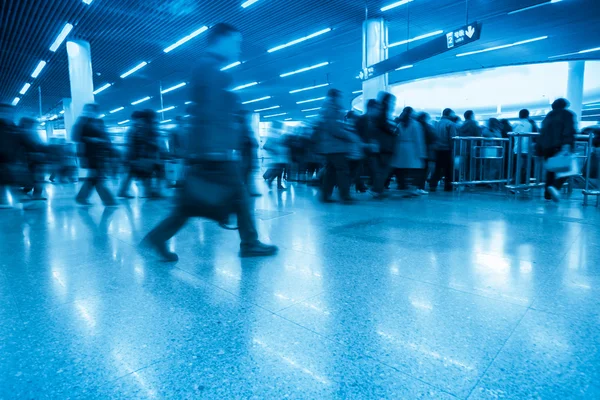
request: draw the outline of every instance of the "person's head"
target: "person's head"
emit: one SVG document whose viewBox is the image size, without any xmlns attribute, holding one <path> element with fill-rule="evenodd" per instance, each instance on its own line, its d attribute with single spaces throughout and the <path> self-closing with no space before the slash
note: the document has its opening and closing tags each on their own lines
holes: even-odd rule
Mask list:
<svg viewBox="0 0 600 400">
<path fill-rule="evenodd" d="M 425 112 L 421 112 L 417 117 L 417 121 L 424 123 L 429 123 L 430 119 L 431 119 L 429 114 Z"/>
<path fill-rule="evenodd" d="M 251 118 L 252 114 L 253 113 L 247 110 L 240 110 L 238 114 L 239 122 L 239 123 L 249 125 L 249 127 L 252 123 Z"/>
<path fill-rule="evenodd" d="M 134 127 L 140 129 L 144 127 L 144 113 L 145 112 L 137 110 L 139 111 L 134 111 L 131 116 L 131 118 Z"/>
<path fill-rule="evenodd" d="M 229 61 L 238 61 L 241 51 L 242 36 L 238 29 L 229 24 L 223 23 L 218 23 L 209 29 L 207 36 L 208 46 L 211 51 L 225 58 Z"/>
<path fill-rule="evenodd" d="M 366 114 L 371 117 L 373 117 L 377 115 L 379 111 L 379 103 L 374 99 L 369 99 L 367 103 L 366 110 Z"/>
<path fill-rule="evenodd" d="M 353 110 L 349 110 L 344 118 L 346 122 L 351 123 L 355 123 L 355 122 L 358 118 L 358 116 Z"/>
<path fill-rule="evenodd" d="M 100 108 L 98 104 L 96 103 L 89 103 L 84 105 L 82 112 L 82 116 L 88 117 L 91 118 L 98 118 L 98 117 L 100 113 Z"/>
<path fill-rule="evenodd" d="M 11 105 L 3 103 L 0 103 L 0 120 L 14 122 L 14 107 Z"/>
<path fill-rule="evenodd" d="M 22 117 L 19 122 L 19 126 L 22 130 L 29 131 L 34 130 L 38 123 L 35 119 L 28 117 Z"/>
<path fill-rule="evenodd" d="M 519 111 L 519 118 L 522 119 L 529 119 L 530 114 L 529 110 L 525 109 L 523 109 Z"/>
<path fill-rule="evenodd" d="M 467 110 L 464 114 L 465 121 L 475 120 L 475 115 L 473 111 L 471 110 Z"/>
<path fill-rule="evenodd" d="M 155 126 L 158 122 L 158 113 L 153 110 L 149 109 L 147 109 L 143 111 L 144 117 L 143 115 L 143 120 L 146 127 L 150 128 L 154 128 Z"/>
<path fill-rule="evenodd" d="M 570 104 L 567 99 L 562 98 L 558 98 L 560 99 L 556 99 L 552 104 L 552 110 L 562 110 L 567 109 L 570 105 Z"/>
<path fill-rule="evenodd" d="M 386 116 L 384 117 L 390 118 L 395 110 L 396 104 L 396 97 L 392 94 L 388 92 L 382 92 L 384 91 L 378 93 L 378 102 L 380 105 L 380 111 L 381 115 Z"/>
<path fill-rule="evenodd" d="M 489 129 L 493 131 L 500 131 L 502 126 L 501 122 L 496 118 L 489 118 L 488 122 L 487 123 Z"/>
<path fill-rule="evenodd" d="M 342 97 L 342 93 L 339 89 L 331 88 L 327 93 L 324 105 L 324 108 L 329 109 L 336 110 L 340 110 L 343 108 Z"/>
<path fill-rule="evenodd" d="M 449 119 L 453 119 L 455 115 L 454 111 L 452 109 L 448 108 L 447 108 L 443 110 L 442 115 L 442 116 L 447 118 Z"/>
<path fill-rule="evenodd" d="M 398 119 L 400 123 L 403 127 L 407 127 L 409 123 L 411 118 L 412 118 L 414 113 L 414 109 L 411 107 L 405 107 L 402 112 Z"/>
<path fill-rule="evenodd" d="M 508 120 L 506 119 L 501 119 L 500 121 L 502 132 L 505 133 L 512 132 L 512 126 Z"/>
</svg>

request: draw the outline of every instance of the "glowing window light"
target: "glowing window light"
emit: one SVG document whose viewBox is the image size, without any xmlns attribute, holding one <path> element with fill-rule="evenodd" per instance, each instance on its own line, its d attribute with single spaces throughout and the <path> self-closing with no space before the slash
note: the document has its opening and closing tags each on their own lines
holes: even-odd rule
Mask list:
<svg viewBox="0 0 600 400">
<path fill-rule="evenodd" d="M 327 33 L 331 31 L 331 28 L 327 28 L 306 36 L 292 41 L 282 45 L 277 46 L 268 50 L 267 49 L 268 53 L 271 53 L 288 47 L 305 41 L 323 34 Z"/>
<path fill-rule="evenodd" d="M 73 25 L 69 23 L 66 23 L 61 31 L 51 46 L 49 50 L 52 52 L 56 52 L 73 28 Z"/>
<path fill-rule="evenodd" d="M 456 57 L 460 57 L 465 56 L 482 53 L 492 51 L 508 48 L 516 46 L 534 42 L 547 39 L 549 36 L 544 36 L 522 41 L 516 42 L 510 44 L 492 47 L 480 50 L 463 53 L 457 54 Z"/>
<path fill-rule="evenodd" d="M 120 78 L 124 78 L 134 73 L 140 69 L 146 66 L 148 63 L 144 61 L 137 65 L 133 68 L 121 75 Z"/>
<path fill-rule="evenodd" d="M 171 51 L 187 42 L 195 37 L 208 30 L 208 26 L 204 26 L 179 40 L 175 43 L 168 47 L 163 50 L 165 53 L 169 53 Z"/>
</svg>

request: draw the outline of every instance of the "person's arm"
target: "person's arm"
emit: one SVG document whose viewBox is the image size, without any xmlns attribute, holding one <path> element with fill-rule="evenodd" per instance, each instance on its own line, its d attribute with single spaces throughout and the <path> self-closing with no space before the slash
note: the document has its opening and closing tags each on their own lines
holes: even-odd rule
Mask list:
<svg viewBox="0 0 600 400">
<path fill-rule="evenodd" d="M 573 113 L 569 111 L 565 111 L 565 121 L 564 128 L 561 139 L 562 145 L 564 150 L 568 151 L 569 149 L 573 149 L 575 141 L 576 129 L 575 117 Z"/>
</svg>

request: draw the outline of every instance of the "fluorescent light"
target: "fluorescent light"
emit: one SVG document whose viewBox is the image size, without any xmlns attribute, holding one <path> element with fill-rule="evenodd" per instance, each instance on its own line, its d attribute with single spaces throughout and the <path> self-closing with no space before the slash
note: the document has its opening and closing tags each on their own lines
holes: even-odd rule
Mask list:
<svg viewBox="0 0 600 400">
<path fill-rule="evenodd" d="M 113 85 L 110 83 L 108 83 L 99 88 L 94 91 L 93 92 L 94 95 L 99 93 L 107 89 Z"/>
<path fill-rule="evenodd" d="M 309 112 L 319 110 L 322 108 L 320 107 L 316 107 L 314 108 L 304 109 L 300 111 L 302 112 Z"/>
<path fill-rule="evenodd" d="M 414 0 L 402 0 L 388 5 L 381 8 L 381 11 L 384 12 L 397 7 L 404 5 L 413 1 Z"/>
<path fill-rule="evenodd" d="M 306 103 L 319 101 L 324 100 L 325 100 L 326 97 L 320 97 L 318 98 L 309 99 L 307 100 L 297 101 L 296 104 L 302 104 Z"/>
<path fill-rule="evenodd" d="M 62 115 L 66 112 L 63 110 L 62 110 L 58 113 Z"/>
<path fill-rule="evenodd" d="M 395 69 L 396 71 L 401 70 L 408 69 L 413 67 L 413 65 L 405 65 L 403 66 L 402 66 L 398 68 Z"/>
<path fill-rule="evenodd" d="M 290 121 L 294 118 L 288 117 L 290 118 L 285 118 L 284 121 Z"/>
<path fill-rule="evenodd" d="M 320 116 L 317 114 L 311 114 L 313 115 L 307 115 L 306 118 L 312 118 Z"/>
<path fill-rule="evenodd" d="M 325 84 L 321 84 L 313 86 L 294 90 L 288 92 L 291 94 L 301 92 L 318 88 L 329 86 L 329 83 L 323 83 Z"/>
<path fill-rule="evenodd" d="M 275 106 L 259 109 L 253 111 L 259 113 L 260 112 L 270 110 L 277 109 L 281 107 L 278 105 L 276 106 Z"/>
<path fill-rule="evenodd" d="M 178 41 L 172 45 L 162 50 L 166 53 L 168 53 L 178 47 L 197 36 L 202 33 L 208 30 L 208 26 L 204 26 L 199 29 L 186 36 Z"/>
<path fill-rule="evenodd" d="M 151 99 L 151 98 L 152 97 L 148 96 L 146 97 L 145 97 L 141 99 L 135 101 L 130 104 L 132 105 L 136 105 L 142 103 Z"/>
<path fill-rule="evenodd" d="M 34 71 L 31 75 L 32 78 L 37 78 L 43 69 L 46 65 L 46 61 L 40 61 L 36 67 Z"/>
<path fill-rule="evenodd" d="M 185 82 L 183 82 L 169 88 L 165 89 L 161 91 L 161 94 L 164 94 L 172 91 L 185 86 L 188 84 Z"/>
<path fill-rule="evenodd" d="M 183 104 L 188 105 L 192 103 L 192 101 L 187 101 Z"/>
<path fill-rule="evenodd" d="M 94 1 L 92 0 L 83 0 L 84 3 L 88 5 L 89 5 Z"/>
<path fill-rule="evenodd" d="M 117 108 L 108 112 L 111 114 L 112 114 L 120 111 L 124 109 L 124 107 L 120 107 L 118 108 Z"/>
<path fill-rule="evenodd" d="M 19 93 L 22 95 L 23 95 L 27 92 L 31 85 L 30 83 L 25 83 L 23 87 L 22 88 Z"/>
<path fill-rule="evenodd" d="M 107 115 L 104 114 L 103 114 L 99 115 L 99 117 L 100 119 L 105 117 Z"/>
<path fill-rule="evenodd" d="M 548 38 L 548 36 L 544 36 L 535 38 L 504 45 L 492 47 L 480 50 L 463 53 L 457 54 L 456 57 L 460 57 L 470 55 L 482 53 L 511 47 L 520 45 L 537 41 L 543 40 Z"/>
<path fill-rule="evenodd" d="M 353 91 L 352 94 L 358 94 L 363 92 L 363 90 L 355 90 L 357 91 Z"/>
<path fill-rule="evenodd" d="M 248 104 L 261 101 L 270 99 L 272 97 L 270 96 L 266 96 L 264 97 L 263 97 L 251 100 L 244 102 L 241 103 L 243 104 Z"/>
<path fill-rule="evenodd" d="M 579 51 L 578 54 L 583 54 L 593 52 L 600 51 L 600 47 L 596 47 L 598 48 L 595 48 Z"/>
<path fill-rule="evenodd" d="M 145 62 L 142 62 L 130 70 L 120 76 L 120 78 L 124 78 L 132 74 L 142 68 L 146 66 L 148 63 L 144 61 Z"/>
<path fill-rule="evenodd" d="M 554 56 L 548 57 L 550 59 L 568 56 L 582 54 L 584 54 L 592 52 L 600 51 L 600 47 L 596 47 L 598 48 L 595 48 L 583 50 L 576 52 L 563 54 Z"/>
<path fill-rule="evenodd" d="M 224 71 L 233 68 L 242 64 L 240 61 L 236 61 L 236 62 L 230 64 L 222 68 L 221 67 L 221 71 Z"/>
<path fill-rule="evenodd" d="M 156 111 L 159 113 L 161 113 L 169 111 L 174 109 L 175 107 L 176 106 L 172 106 Z"/>
<path fill-rule="evenodd" d="M 73 25 L 69 23 L 66 23 L 61 31 L 51 46 L 49 50 L 52 52 L 56 52 L 57 50 L 73 28 Z"/>
<path fill-rule="evenodd" d="M 600 106 L 600 103 L 596 102 L 597 103 L 589 103 L 584 105 L 584 107 L 593 107 Z"/>
<path fill-rule="evenodd" d="M 539 4 L 523 8 L 513 11 L 509 12 L 508 15 L 516 14 L 522 12 L 526 11 L 540 7 L 555 3 L 561 2 L 563 0 L 551 0 Z"/>
<path fill-rule="evenodd" d="M 405 40 L 393 43 L 388 45 L 387 47 L 390 48 L 409 43 L 427 38 L 433 36 L 439 35 L 443 33 L 445 31 L 441 30 L 437 30 L 437 31 L 432 32 L 418 36 Z"/>
<path fill-rule="evenodd" d="M 331 31 L 331 28 L 327 28 L 320 31 L 316 32 L 312 34 L 292 41 L 282 45 L 277 46 L 268 50 L 268 54 L 282 49 L 302 42 L 323 34 Z"/>
<path fill-rule="evenodd" d="M 118 125 L 122 125 L 127 123 L 131 121 L 128 119 L 123 121 L 118 122 Z"/>
<path fill-rule="evenodd" d="M 244 8 L 246 8 L 252 5 L 258 1 L 259 0 L 248 0 L 243 3 L 242 3 L 241 7 Z"/>
<path fill-rule="evenodd" d="M 166 119 L 168 120 L 164 120 L 160 121 L 161 125 L 163 123 L 167 123 L 173 121 L 170 119 Z"/>
<path fill-rule="evenodd" d="M 252 82 L 250 83 L 238 86 L 232 89 L 232 91 L 236 91 L 240 90 L 257 85 L 258 85 L 258 82 Z"/>
<path fill-rule="evenodd" d="M 19 103 L 20 99 L 19 97 L 15 97 L 12 102 L 12 104 L 11 102 L 12 106 L 16 106 Z"/>
<path fill-rule="evenodd" d="M 280 74 L 280 77 L 285 77 L 296 74 L 304 72 L 317 68 L 329 65 L 329 62 L 324 62 L 311 66 L 307 67 L 294 71 L 282 74 Z"/>
<path fill-rule="evenodd" d="M 284 113 L 273 114 L 271 115 L 264 116 L 264 118 L 270 118 L 280 116 L 286 115 L 288 114 L 284 112 Z"/>
</svg>

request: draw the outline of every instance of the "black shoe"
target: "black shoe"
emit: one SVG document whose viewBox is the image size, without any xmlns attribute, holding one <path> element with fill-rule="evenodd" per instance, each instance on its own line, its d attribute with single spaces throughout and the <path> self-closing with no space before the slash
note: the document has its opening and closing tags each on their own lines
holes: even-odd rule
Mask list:
<svg viewBox="0 0 600 400">
<path fill-rule="evenodd" d="M 277 246 L 265 244 L 258 241 L 251 244 L 240 244 L 240 257 L 244 258 L 253 257 L 261 257 L 272 256 L 277 254 L 278 250 Z"/>
<path fill-rule="evenodd" d="M 143 247 L 157 252 L 161 256 L 164 261 L 171 262 L 175 262 L 179 259 L 176 253 L 169 251 L 167 247 L 166 242 L 158 242 L 147 237 L 139 244 Z"/>
</svg>

